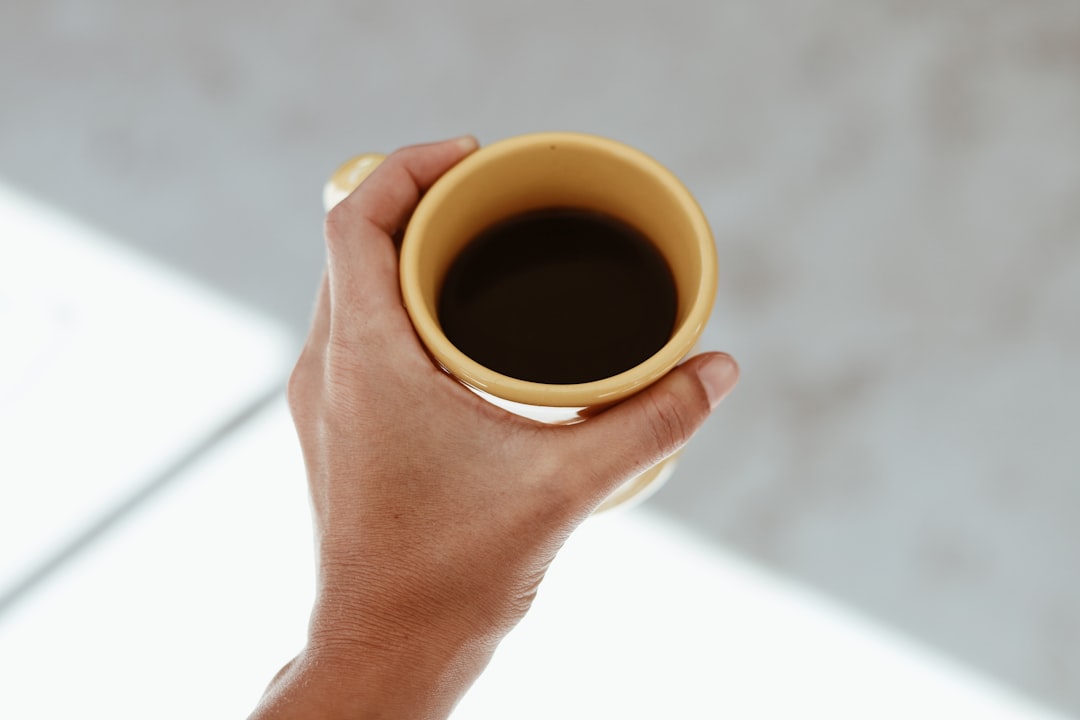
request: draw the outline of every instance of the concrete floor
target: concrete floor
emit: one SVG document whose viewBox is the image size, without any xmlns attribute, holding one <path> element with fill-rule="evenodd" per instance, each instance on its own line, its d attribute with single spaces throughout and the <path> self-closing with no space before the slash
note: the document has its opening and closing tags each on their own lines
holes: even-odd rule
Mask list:
<svg viewBox="0 0 1080 720">
<path fill-rule="evenodd" d="M 348 154 L 471 132 L 485 141 L 543 128 L 602 133 L 640 147 L 671 167 L 695 191 L 713 224 L 721 259 L 721 293 L 705 345 L 733 351 L 744 368 L 743 383 L 686 454 L 677 478 L 650 502 L 703 535 L 800 580 L 1039 700 L 1080 716 L 1080 450 L 1077 445 L 1080 343 L 1080 6 L 1066 2 L 679 1 L 637 8 L 610 0 L 519 5 L 474 0 L 458 3 L 148 3 L 131 0 L 9 0 L 0 12 L 0 179 L 49 201 L 303 332 L 322 259 L 320 189 L 327 174 Z"/>
</svg>

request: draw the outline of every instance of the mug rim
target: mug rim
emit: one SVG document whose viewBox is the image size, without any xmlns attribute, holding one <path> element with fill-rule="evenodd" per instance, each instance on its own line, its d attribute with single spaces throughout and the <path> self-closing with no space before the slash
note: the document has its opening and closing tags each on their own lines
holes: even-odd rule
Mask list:
<svg viewBox="0 0 1080 720">
<path fill-rule="evenodd" d="M 575 132 L 539 132 L 507 138 L 479 148 L 441 176 L 423 196 L 406 228 L 400 256 L 400 284 L 404 305 L 423 344 L 444 369 L 461 381 L 485 393 L 516 403 L 537 406 L 581 408 L 616 402 L 645 388 L 674 368 L 695 346 L 711 313 L 716 292 L 718 271 L 715 245 L 706 217 L 692 194 L 670 170 L 643 152 L 620 142 L 601 136 Z M 700 258 L 701 276 L 696 295 L 690 299 L 685 319 L 664 346 L 648 359 L 624 372 L 600 380 L 574 384 L 549 384 L 523 380 L 499 373 L 480 364 L 456 348 L 443 333 L 436 317 L 432 316 L 420 290 L 418 236 L 422 234 L 434 212 L 460 180 L 483 167 L 524 149 L 555 145 L 586 146 L 613 156 L 650 174 L 673 195 L 692 226 Z"/>
</svg>

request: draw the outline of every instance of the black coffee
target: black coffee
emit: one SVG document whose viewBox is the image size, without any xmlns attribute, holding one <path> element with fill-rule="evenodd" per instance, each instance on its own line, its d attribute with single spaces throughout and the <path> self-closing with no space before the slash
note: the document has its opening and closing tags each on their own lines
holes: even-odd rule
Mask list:
<svg viewBox="0 0 1080 720">
<path fill-rule="evenodd" d="M 450 267 L 440 294 L 438 312 L 444 334 L 459 350 L 489 369 L 523 380 L 554 384 L 572 384 L 598 380 L 628 370 L 654 355 L 671 337 L 676 317 L 676 291 L 671 271 L 662 255 L 643 234 L 622 222 L 601 213 L 575 209 L 555 208 L 518 215 L 487 229 L 470 242 Z"/>
</svg>

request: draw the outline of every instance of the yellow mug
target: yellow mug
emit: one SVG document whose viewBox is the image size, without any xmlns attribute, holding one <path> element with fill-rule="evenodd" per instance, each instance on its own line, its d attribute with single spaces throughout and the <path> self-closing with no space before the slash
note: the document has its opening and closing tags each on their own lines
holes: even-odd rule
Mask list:
<svg viewBox="0 0 1080 720">
<path fill-rule="evenodd" d="M 620 142 L 589 134 L 553 132 L 517 136 L 480 148 L 444 174 L 422 198 L 405 231 L 400 258 L 400 282 L 403 301 L 418 335 L 436 361 L 451 375 L 489 401 L 512 412 L 544 423 L 574 423 L 647 387 L 668 372 L 693 350 L 711 313 L 717 286 L 717 263 L 714 243 L 706 218 L 692 195 L 676 176 L 652 158 Z M 521 380 L 488 369 L 457 349 L 440 329 L 437 304 L 443 279 L 462 249 L 481 232 L 508 218 L 547 208 L 576 208 L 601 212 L 628 224 L 648 237 L 666 259 L 675 281 L 678 308 L 674 330 L 666 345 L 644 362 L 617 375 L 586 383 L 558 385 Z M 374 154 L 359 156 L 342 165 L 324 188 L 324 203 L 330 207 L 353 190 L 383 157 Z M 674 466 L 671 458 L 619 487 L 600 508 L 604 509 L 643 499 L 666 480 Z"/>
</svg>

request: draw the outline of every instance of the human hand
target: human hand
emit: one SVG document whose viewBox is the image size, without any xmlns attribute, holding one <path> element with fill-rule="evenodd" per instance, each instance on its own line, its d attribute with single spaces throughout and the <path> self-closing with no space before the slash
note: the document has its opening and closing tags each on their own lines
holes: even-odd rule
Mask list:
<svg viewBox="0 0 1080 720">
<path fill-rule="evenodd" d="M 395 242 L 425 189 L 477 146 L 468 138 L 406 148 L 390 155 L 360 187 L 328 213 L 325 228 L 328 261 L 308 339 L 290 380 L 288 396 L 308 472 L 317 555 L 317 593 L 305 649 L 275 678 L 254 717 L 444 718 L 486 665 L 498 643 L 526 613 L 550 563 L 570 533 L 619 485 L 678 450 L 736 383 L 738 368 L 729 356 L 710 352 L 685 362 L 647 390 L 574 426 L 546 426 L 508 413 L 482 400 L 435 366 L 419 342 L 400 300 Z"/>
</svg>

